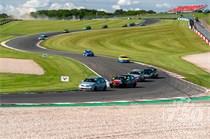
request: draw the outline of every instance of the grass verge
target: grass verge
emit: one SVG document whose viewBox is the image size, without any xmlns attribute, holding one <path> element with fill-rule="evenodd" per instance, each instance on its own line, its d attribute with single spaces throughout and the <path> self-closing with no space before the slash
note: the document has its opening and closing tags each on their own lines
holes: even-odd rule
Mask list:
<svg viewBox="0 0 210 139">
<path fill-rule="evenodd" d="M 5 92 L 20 92 L 41 91 L 51 91 L 60 90 L 58 91 L 65 90 L 73 90 L 77 89 L 77 87 L 80 81 L 85 77 L 93 75 L 95 75 L 87 69 L 82 65 L 75 61 L 64 57 L 58 56 L 49 56 L 46 58 L 42 57 L 42 54 L 22 53 L 18 52 L 1 47 L 0 48 L 0 57 L 5 57 L 23 59 L 32 59 L 38 63 L 45 70 L 45 74 L 40 76 L 36 75 L 13 74 L 6 74 L 1 73 L 0 76 L 0 93 Z M 70 76 L 70 82 L 66 83 L 61 82 L 59 77 L 63 75 Z"/>
</svg>

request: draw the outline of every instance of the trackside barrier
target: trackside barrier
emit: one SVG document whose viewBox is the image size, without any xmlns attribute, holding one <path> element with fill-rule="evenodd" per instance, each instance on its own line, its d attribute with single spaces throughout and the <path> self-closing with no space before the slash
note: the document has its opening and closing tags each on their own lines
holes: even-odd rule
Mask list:
<svg viewBox="0 0 210 139">
<path fill-rule="evenodd" d="M 205 102 L 210 101 L 210 96 L 204 96 L 202 97 L 184 98 L 179 98 L 169 99 L 171 98 L 165 99 L 150 100 L 134 101 L 122 101 L 104 102 L 96 102 L 76 103 L 56 103 L 44 104 L 28 103 L 10 104 L 0 104 L 1 109 L 2 108 L 15 107 L 51 107 L 88 107 L 105 106 L 120 106 L 137 105 L 146 105 L 163 104 L 178 103 L 182 103 L 199 102 Z"/>
<path fill-rule="evenodd" d="M 210 32 L 209 32 L 205 29 L 206 28 L 202 26 L 200 22 L 195 22 L 195 28 L 192 30 L 202 39 L 203 39 L 206 44 L 210 46 Z"/>
</svg>

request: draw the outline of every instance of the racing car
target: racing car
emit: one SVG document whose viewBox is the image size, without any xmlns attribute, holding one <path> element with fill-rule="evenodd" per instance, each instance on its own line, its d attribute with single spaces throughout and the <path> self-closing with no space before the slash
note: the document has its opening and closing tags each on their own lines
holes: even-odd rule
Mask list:
<svg viewBox="0 0 210 139">
<path fill-rule="evenodd" d="M 138 82 L 143 81 L 145 81 L 144 72 L 144 70 L 138 69 L 133 69 L 132 71 L 127 74 L 129 74 L 134 76 Z"/>
<path fill-rule="evenodd" d="M 99 91 L 97 90 L 105 91 L 107 88 L 107 84 L 105 79 L 101 77 L 90 77 L 88 78 L 87 78 L 81 82 L 79 86 L 79 90 L 92 91 Z"/>
<path fill-rule="evenodd" d="M 94 57 L 94 52 L 90 50 L 86 50 L 83 52 L 83 56 L 90 57 Z"/>
<path fill-rule="evenodd" d="M 137 81 L 134 76 L 127 74 L 123 75 L 121 75 L 113 77 L 110 83 L 110 86 L 111 88 L 120 87 L 118 88 L 123 87 L 130 87 L 135 88 L 137 84 Z"/>
<path fill-rule="evenodd" d="M 46 38 L 42 36 L 40 36 L 39 35 L 38 40 L 45 40 Z"/>
<path fill-rule="evenodd" d="M 41 34 L 38 38 L 38 40 L 45 40 L 48 36 L 45 34 Z"/>
<path fill-rule="evenodd" d="M 118 62 L 121 63 L 130 63 L 130 61 L 129 57 L 128 57 L 125 55 L 120 55 L 118 58 Z"/>
<path fill-rule="evenodd" d="M 144 77 L 147 78 L 157 78 L 159 75 L 157 69 L 156 69 L 152 67 L 144 69 Z"/>
</svg>

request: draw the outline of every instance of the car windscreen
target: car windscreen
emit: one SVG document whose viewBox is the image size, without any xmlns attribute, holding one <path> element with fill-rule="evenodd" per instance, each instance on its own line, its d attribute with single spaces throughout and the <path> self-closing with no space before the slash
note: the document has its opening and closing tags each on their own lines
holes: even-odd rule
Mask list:
<svg viewBox="0 0 210 139">
<path fill-rule="evenodd" d="M 119 57 L 122 58 L 127 58 L 129 57 L 124 56 Z"/>
<path fill-rule="evenodd" d="M 96 82 L 96 80 L 94 79 L 85 79 L 84 82 Z"/>
</svg>

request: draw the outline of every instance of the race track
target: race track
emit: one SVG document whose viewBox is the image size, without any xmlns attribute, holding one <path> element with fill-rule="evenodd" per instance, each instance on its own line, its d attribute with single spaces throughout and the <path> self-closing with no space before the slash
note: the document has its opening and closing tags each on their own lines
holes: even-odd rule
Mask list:
<svg viewBox="0 0 210 139">
<path fill-rule="evenodd" d="M 104 101 L 114 101 L 127 100 L 152 99 L 160 98 L 181 97 L 189 97 L 203 93 L 205 91 L 203 88 L 175 78 L 170 76 L 166 73 L 159 70 L 160 78 L 147 80 L 146 82 L 142 82 L 138 83 L 137 88 L 110 89 L 108 91 L 100 92 L 82 92 L 78 91 L 56 92 L 43 92 L 32 94 L 15 94 L 8 94 L 0 95 L 0 103 L 47 103 L 70 102 L 81 102 Z M 138 68 L 145 68 L 145 66 L 133 63 L 123 64 L 117 63 L 116 59 L 98 56 L 94 57 L 85 57 L 80 54 L 76 54 L 67 52 L 58 51 L 54 50 L 44 49 L 37 47 L 39 33 L 38 35 L 26 36 L 17 38 L 10 41 L 6 43 L 7 46 L 21 50 L 33 52 L 44 53 L 55 55 L 59 55 L 69 57 L 77 60 L 85 64 L 102 76 L 110 80 L 113 75 L 119 74 L 126 73 L 133 69 Z M 49 37 L 50 36 L 61 34 L 61 32 L 48 33 Z"/>
</svg>

